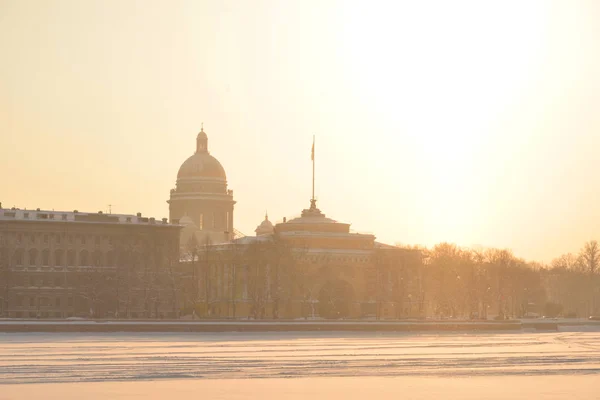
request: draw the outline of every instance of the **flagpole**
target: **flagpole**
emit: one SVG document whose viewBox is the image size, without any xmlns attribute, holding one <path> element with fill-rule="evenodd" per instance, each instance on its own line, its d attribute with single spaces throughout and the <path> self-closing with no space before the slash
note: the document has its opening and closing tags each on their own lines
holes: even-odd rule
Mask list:
<svg viewBox="0 0 600 400">
<path fill-rule="evenodd" d="M 313 134 L 312 158 L 312 165 L 313 169 L 312 182 L 312 202 L 314 202 L 315 198 L 315 158 L 314 153 L 315 141 L 315 137 Z"/>
</svg>

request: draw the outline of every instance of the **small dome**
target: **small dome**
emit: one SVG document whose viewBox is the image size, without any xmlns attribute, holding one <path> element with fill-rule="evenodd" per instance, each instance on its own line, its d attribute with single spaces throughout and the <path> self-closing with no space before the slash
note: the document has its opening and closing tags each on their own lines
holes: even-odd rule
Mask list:
<svg viewBox="0 0 600 400">
<path fill-rule="evenodd" d="M 189 216 L 185 215 L 181 218 L 180 217 L 179 224 L 182 225 L 193 225 L 194 223 L 192 219 Z"/>
<path fill-rule="evenodd" d="M 274 227 L 272 223 L 268 220 L 268 215 L 265 215 L 265 220 L 261 222 L 261 224 L 257 227 L 255 231 L 258 237 L 259 236 L 266 235 L 275 233 L 274 232 Z"/>
<path fill-rule="evenodd" d="M 208 153 L 199 152 L 188 158 L 181 166 L 177 175 L 177 178 L 218 178 L 226 180 L 226 174 L 223 167 L 219 161 Z"/>
</svg>

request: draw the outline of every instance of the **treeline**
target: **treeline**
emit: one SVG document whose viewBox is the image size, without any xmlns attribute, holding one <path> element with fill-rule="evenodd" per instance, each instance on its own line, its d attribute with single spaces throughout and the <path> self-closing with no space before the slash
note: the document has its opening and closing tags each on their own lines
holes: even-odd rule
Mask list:
<svg viewBox="0 0 600 400">
<path fill-rule="evenodd" d="M 460 248 L 453 244 L 441 243 L 430 249 L 421 248 L 422 260 L 419 277 L 421 290 L 421 308 L 424 315 L 440 317 L 475 318 L 486 319 L 492 317 L 497 319 L 542 316 L 585 317 L 598 314 L 600 307 L 600 287 L 597 276 L 600 263 L 600 247 L 596 241 L 590 241 L 584 245 L 578 254 L 565 254 L 555 259 L 548 265 L 536 262 L 526 261 L 515 256 L 510 250 L 496 249 L 476 250 Z"/>
<path fill-rule="evenodd" d="M 304 246 L 293 246 L 274 235 L 268 239 L 217 245 L 190 243 L 181 256 L 166 250 L 160 241 L 143 246 L 136 240 L 131 245 L 117 246 L 114 261 L 97 260 L 94 265 L 85 267 L 67 267 L 65 272 L 30 272 L 14 265 L 11 248 L 0 245 L 0 312 L 6 317 L 11 309 L 25 317 L 48 310 L 49 316 L 66 315 L 65 312 L 95 317 L 144 318 L 178 318 L 186 315 L 201 318 L 242 318 L 265 319 L 290 318 L 368 318 L 383 319 L 426 318 L 503 319 L 541 316 L 586 317 L 600 314 L 600 247 L 596 241 L 586 242 L 577 254 L 565 254 L 546 264 L 526 261 L 515 256 L 509 249 L 472 250 L 444 242 L 431 248 L 379 246 L 372 251 L 337 255 Z"/>
<path fill-rule="evenodd" d="M 600 248 L 595 241 L 587 243 L 577 255 L 569 254 L 561 256 L 548 265 L 524 260 L 505 249 L 474 250 L 461 248 L 453 244 L 442 243 L 430 248 L 377 248 L 364 264 L 347 263 L 326 255 L 315 255 L 315 249 L 291 247 L 275 237 L 268 240 L 241 245 L 203 246 L 195 243 L 188 247 L 182 296 L 183 314 L 193 313 L 200 318 L 249 318 L 258 319 L 319 317 L 324 318 L 367 318 L 384 319 L 425 318 L 504 319 L 542 316 L 586 317 L 598 313 L 600 298 L 597 274 L 600 261 Z"/>
</svg>

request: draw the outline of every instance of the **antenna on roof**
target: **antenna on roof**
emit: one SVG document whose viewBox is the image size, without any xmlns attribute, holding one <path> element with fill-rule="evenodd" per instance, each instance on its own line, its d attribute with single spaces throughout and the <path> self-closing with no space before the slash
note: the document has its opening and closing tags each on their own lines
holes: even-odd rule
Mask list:
<svg viewBox="0 0 600 400">
<path fill-rule="evenodd" d="M 112 214 L 112 208 L 113 204 L 108 204 L 108 213 L 111 214 Z"/>
</svg>

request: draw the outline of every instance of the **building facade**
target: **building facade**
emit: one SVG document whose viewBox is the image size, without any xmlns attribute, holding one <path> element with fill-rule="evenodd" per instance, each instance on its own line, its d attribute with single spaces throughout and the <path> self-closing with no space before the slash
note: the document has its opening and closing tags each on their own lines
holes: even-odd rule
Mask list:
<svg viewBox="0 0 600 400">
<path fill-rule="evenodd" d="M 154 317 L 179 315 L 179 305 L 174 285 L 179 283 L 176 274 L 178 259 L 180 226 L 169 224 L 166 219 L 158 220 L 140 215 L 124 215 L 96 213 L 9 209 L 0 209 L 0 316 L 20 318 L 117 317 Z"/>
<path fill-rule="evenodd" d="M 172 189 L 168 200 L 170 222 L 184 225 L 181 242 L 184 246 L 194 235 L 194 240 L 200 243 L 222 243 L 230 241 L 233 237 L 233 215 L 234 208 L 233 191 L 228 189 L 225 170 L 219 161 L 211 155 L 208 149 L 208 137 L 202 128 L 196 139 L 196 152 L 181 165 L 177 175 L 176 187 Z"/>
<path fill-rule="evenodd" d="M 418 271 L 421 264 L 420 251 L 403 249 L 378 243 L 373 235 L 350 232 L 350 225 L 327 218 L 317 207 L 313 199 L 310 208 L 303 210 L 300 217 L 272 225 L 267 216 L 256 230 L 256 236 L 239 238 L 228 243 L 215 245 L 201 245 L 187 251 L 186 263 L 191 280 L 197 279 L 198 283 L 184 294 L 184 300 L 188 306 L 196 310 L 197 315 L 213 318 L 284 318 L 288 319 L 309 318 L 339 319 L 346 318 L 398 318 L 422 315 L 423 307 L 420 298 Z"/>
</svg>

